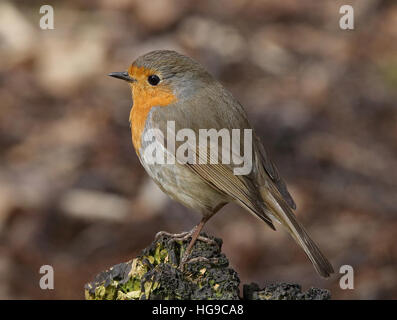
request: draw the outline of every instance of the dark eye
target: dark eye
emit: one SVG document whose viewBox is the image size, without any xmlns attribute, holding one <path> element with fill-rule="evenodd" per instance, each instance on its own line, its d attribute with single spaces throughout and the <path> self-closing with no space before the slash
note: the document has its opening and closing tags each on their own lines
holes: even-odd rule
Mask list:
<svg viewBox="0 0 397 320">
<path fill-rule="evenodd" d="M 155 86 L 160 82 L 160 78 L 156 75 L 150 75 L 148 78 L 149 85 L 150 83 L 153 86 Z"/>
</svg>

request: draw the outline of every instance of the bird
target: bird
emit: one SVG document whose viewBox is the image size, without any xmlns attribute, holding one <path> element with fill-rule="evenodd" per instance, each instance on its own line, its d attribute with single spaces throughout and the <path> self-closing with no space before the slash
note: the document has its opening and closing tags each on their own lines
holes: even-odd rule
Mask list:
<svg viewBox="0 0 397 320">
<path fill-rule="evenodd" d="M 229 203 L 236 203 L 268 225 L 271 229 L 276 230 L 275 223 L 281 224 L 303 250 L 320 276 L 326 278 L 334 272 L 332 265 L 323 254 L 294 214 L 296 205 L 274 163 L 269 157 L 258 135 L 250 123 L 243 107 L 231 93 L 196 60 L 172 50 L 155 50 L 138 57 L 126 71 L 108 73 L 109 76 L 126 81 L 130 86 L 133 102 L 129 117 L 131 132 L 132 144 L 143 167 L 156 184 L 172 199 L 191 209 L 198 211 L 202 217 L 199 223 L 189 232 L 182 233 L 178 236 L 191 239 L 183 258 L 181 264 L 186 262 L 197 240 L 206 241 L 205 237 L 199 235 L 207 221 L 224 206 Z M 236 130 L 251 132 L 251 142 L 239 141 L 240 148 L 251 147 L 252 161 L 251 170 L 244 174 L 236 174 L 237 162 L 222 163 L 219 152 L 204 152 L 206 147 L 191 143 L 184 145 L 184 153 L 173 152 L 186 141 L 166 134 L 171 122 L 175 131 L 188 129 L 199 137 L 201 129 Z M 173 156 L 177 160 L 182 157 L 184 161 L 157 162 L 150 158 L 149 147 L 161 150 L 164 154 Z M 211 161 L 197 162 L 198 158 Z M 167 147 L 174 144 L 174 149 Z M 232 154 L 235 150 L 228 149 Z"/>
</svg>

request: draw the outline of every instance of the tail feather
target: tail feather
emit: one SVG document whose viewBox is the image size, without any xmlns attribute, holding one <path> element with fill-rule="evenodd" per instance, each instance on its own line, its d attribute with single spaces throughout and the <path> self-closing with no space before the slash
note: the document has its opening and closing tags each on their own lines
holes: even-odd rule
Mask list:
<svg viewBox="0 0 397 320">
<path fill-rule="evenodd" d="M 272 211 L 273 215 L 289 232 L 294 239 L 302 248 L 313 264 L 317 272 L 323 277 L 329 277 L 334 271 L 332 266 L 325 256 L 321 252 L 319 248 L 309 236 L 301 224 L 299 223 L 291 209 L 285 201 L 281 197 L 277 195 L 277 191 L 272 192 L 267 188 L 262 188 L 261 193 L 262 197 L 268 208 Z"/>
</svg>

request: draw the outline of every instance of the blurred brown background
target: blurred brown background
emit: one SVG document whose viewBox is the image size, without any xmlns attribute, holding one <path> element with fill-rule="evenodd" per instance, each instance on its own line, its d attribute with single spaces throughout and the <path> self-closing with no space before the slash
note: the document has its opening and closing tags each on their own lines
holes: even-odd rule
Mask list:
<svg viewBox="0 0 397 320">
<path fill-rule="evenodd" d="M 83 285 L 107 267 L 134 257 L 153 240 L 155 233 L 161 230 L 176 232 L 190 229 L 199 220 L 199 216 L 167 198 L 149 180 L 132 149 L 128 120 L 131 98 L 128 86 L 105 75 L 111 71 L 123 71 L 139 55 L 154 49 L 173 49 L 197 59 L 235 95 L 245 107 L 253 124 L 289 186 L 298 206 L 297 214 L 337 270 L 344 264 L 352 265 L 355 271 L 355 290 L 340 290 L 338 275 L 328 281 L 319 278 L 303 252 L 284 231 L 274 232 L 239 207 L 228 205 L 207 224 L 206 232 L 224 239 L 223 249 L 244 283 L 254 281 L 261 285 L 276 281 L 288 281 L 331 289 L 334 299 L 363 299 L 397 298 L 397 254 L 396 243 L 397 221 L 397 107 L 397 2 L 392 0 L 340 1 L 295 0 L 269 1 L 228 0 L 214 1 L 152 0 L 51 1 L 55 12 L 55 30 L 40 30 L 39 25 L 41 1 L 8 1 L 0 2 L 0 298 L 67 299 L 83 299 Z M 352 4 L 355 10 L 355 31 L 344 31 L 339 28 L 339 7 L 344 4 Z M 55 290 L 41 290 L 39 268 L 47 263 L 55 269 Z"/>
</svg>

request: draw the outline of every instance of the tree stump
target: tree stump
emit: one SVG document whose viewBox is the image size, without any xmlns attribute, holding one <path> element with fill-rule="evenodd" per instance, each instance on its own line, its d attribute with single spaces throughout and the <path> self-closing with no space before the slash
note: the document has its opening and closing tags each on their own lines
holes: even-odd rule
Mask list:
<svg viewBox="0 0 397 320">
<path fill-rule="evenodd" d="M 177 267 L 191 239 L 174 241 L 170 236 L 162 235 L 157 239 L 137 257 L 127 262 L 118 264 L 97 275 L 93 281 L 85 285 L 85 297 L 89 300 L 128 300 L 151 299 L 162 299 L 173 300 L 177 299 L 202 300 L 212 299 L 221 300 L 237 300 L 241 299 L 258 300 L 319 300 L 330 299 L 330 291 L 323 289 L 311 288 L 303 293 L 300 285 L 284 283 L 273 284 L 261 289 L 257 284 L 244 285 L 243 296 L 240 298 L 239 289 L 240 280 L 237 273 L 229 267 L 229 262 L 225 255 L 221 252 L 222 240 L 217 238 L 210 237 L 215 243 L 209 243 L 197 241 L 190 257 L 191 262 L 185 264 L 183 272 Z M 202 233 L 203 238 L 208 236 Z"/>
</svg>

